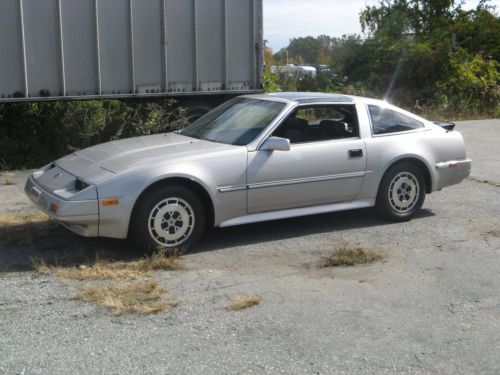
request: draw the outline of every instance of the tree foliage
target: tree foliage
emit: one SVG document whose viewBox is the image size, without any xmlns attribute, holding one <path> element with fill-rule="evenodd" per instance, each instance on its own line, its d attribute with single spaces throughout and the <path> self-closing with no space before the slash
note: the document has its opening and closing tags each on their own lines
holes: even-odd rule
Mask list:
<svg viewBox="0 0 500 375">
<path fill-rule="evenodd" d="M 383 97 L 405 107 L 421 111 L 440 112 L 443 116 L 482 115 L 500 115 L 499 102 L 500 18 L 488 0 L 482 0 L 474 10 L 463 10 L 461 1 L 449 0 L 380 0 L 378 4 L 365 7 L 360 14 L 360 20 L 365 36 L 345 35 L 340 38 L 326 36 L 298 38 L 292 39 L 286 49 L 292 61 L 301 60 L 311 64 L 328 64 L 335 70 L 328 85 L 309 85 L 310 89 L 329 89 L 378 97 Z M 274 56 L 276 60 L 283 55 L 282 51 Z"/>
</svg>

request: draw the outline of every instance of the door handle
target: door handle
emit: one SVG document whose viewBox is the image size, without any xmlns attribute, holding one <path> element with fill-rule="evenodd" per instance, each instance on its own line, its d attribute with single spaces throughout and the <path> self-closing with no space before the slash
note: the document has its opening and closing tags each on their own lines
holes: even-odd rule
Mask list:
<svg viewBox="0 0 500 375">
<path fill-rule="evenodd" d="M 354 158 L 361 157 L 363 156 L 363 152 L 362 149 L 357 149 L 353 150 L 349 150 L 349 157 Z"/>
</svg>

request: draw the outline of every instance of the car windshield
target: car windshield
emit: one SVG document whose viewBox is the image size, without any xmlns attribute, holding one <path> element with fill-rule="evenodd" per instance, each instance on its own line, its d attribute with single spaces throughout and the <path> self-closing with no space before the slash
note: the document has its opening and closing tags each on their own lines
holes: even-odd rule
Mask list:
<svg viewBox="0 0 500 375">
<path fill-rule="evenodd" d="M 286 104 L 278 102 L 263 100 L 244 98 L 235 98 L 211 111 L 181 131 L 180 134 L 193 138 L 234 145 L 246 145 L 256 138 L 263 130 L 283 109 Z"/>
</svg>

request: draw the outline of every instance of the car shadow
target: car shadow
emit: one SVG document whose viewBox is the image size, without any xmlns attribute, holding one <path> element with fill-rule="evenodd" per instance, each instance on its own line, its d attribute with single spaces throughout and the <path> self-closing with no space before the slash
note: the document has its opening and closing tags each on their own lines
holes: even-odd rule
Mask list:
<svg viewBox="0 0 500 375">
<path fill-rule="evenodd" d="M 372 208 L 362 209 L 314 215 L 288 219 L 257 223 L 224 228 L 213 228 L 207 231 L 201 243 L 194 248 L 191 253 L 219 250 L 244 245 L 248 245 L 282 240 L 323 233 L 340 232 L 345 230 L 366 228 L 376 226 L 394 225 L 394 223 L 384 220 L 378 217 Z M 436 215 L 431 210 L 425 209 L 421 209 L 412 220 L 417 220 Z"/>
<path fill-rule="evenodd" d="M 42 221 L 18 224 L 0 227 L 0 273 L 30 271 L 35 269 L 34 262 L 42 262 L 48 265 L 77 266 L 84 264 L 91 264 L 98 260 L 114 261 L 119 260 L 133 260 L 141 257 L 138 251 L 127 241 L 102 238 L 87 238 L 76 235 L 54 221 Z"/>
<path fill-rule="evenodd" d="M 93 264 L 96 260 L 119 261 L 132 261 L 143 257 L 144 253 L 139 251 L 130 241 L 101 238 L 85 238 L 72 233 L 55 222 L 49 222 L 26 223 L 7 226 L 0 228 L 0 273 L 31 271 L 35 269 L 34 262 L 43 262 L 48 265 L 77 266 L 84 264 Z M 214 228 L 207 231 L 201 241 L 190 253 L 199 253 L 225 249 L 245 245 L 257 244 L 330 232 L 340 232 L 345 230 L 366 228 L 376 226 L 383 226 L 393 224 L 379 218 L 371 209 L 363 209 L 324 214 L 223 228 Z M 431 211 L 423 208 L 412 220 L 417 220 L 436 215 Z"/>
</svg>

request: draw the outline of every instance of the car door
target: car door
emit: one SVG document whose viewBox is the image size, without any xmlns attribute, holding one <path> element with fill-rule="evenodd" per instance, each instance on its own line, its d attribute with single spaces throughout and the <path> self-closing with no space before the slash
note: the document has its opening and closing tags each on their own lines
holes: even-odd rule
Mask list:
<svg viewBox="0 0 500 375">
<path fill-rule="evenodd" d="M 301 139 L 290 128 L 288 132 L 279 129 L 272 135 L 278 135 L 291 140 L 290 151 L 269 151 L 259 150 L 249 153 L 247 170 L 248 198 L 248 212 L 252 213 L 349 201 L 356 197 L 362 186 L 366 168 L 366 151 L 364 142 L 358 135 L 355 107 L 343 106 L 341 108 L 351 110 L 349 124 L 342 122 L 351 129 L 342 135 L 330 136 L 322 136 L 317 130 L 323 122 L 338 123 L 339 119 L 331 120 L 332 115 L 327 111 L 326 115 L 310 117 L 320 117 L 307 120 L 307 135 Z M 281 126 L 291 123 L 297 132 L 297 118 L 289 117 Z M 305 118 L 298 118 L 302 123 Z M 330 118 L 322 120 L 325 116 Z"/>
</svg>

